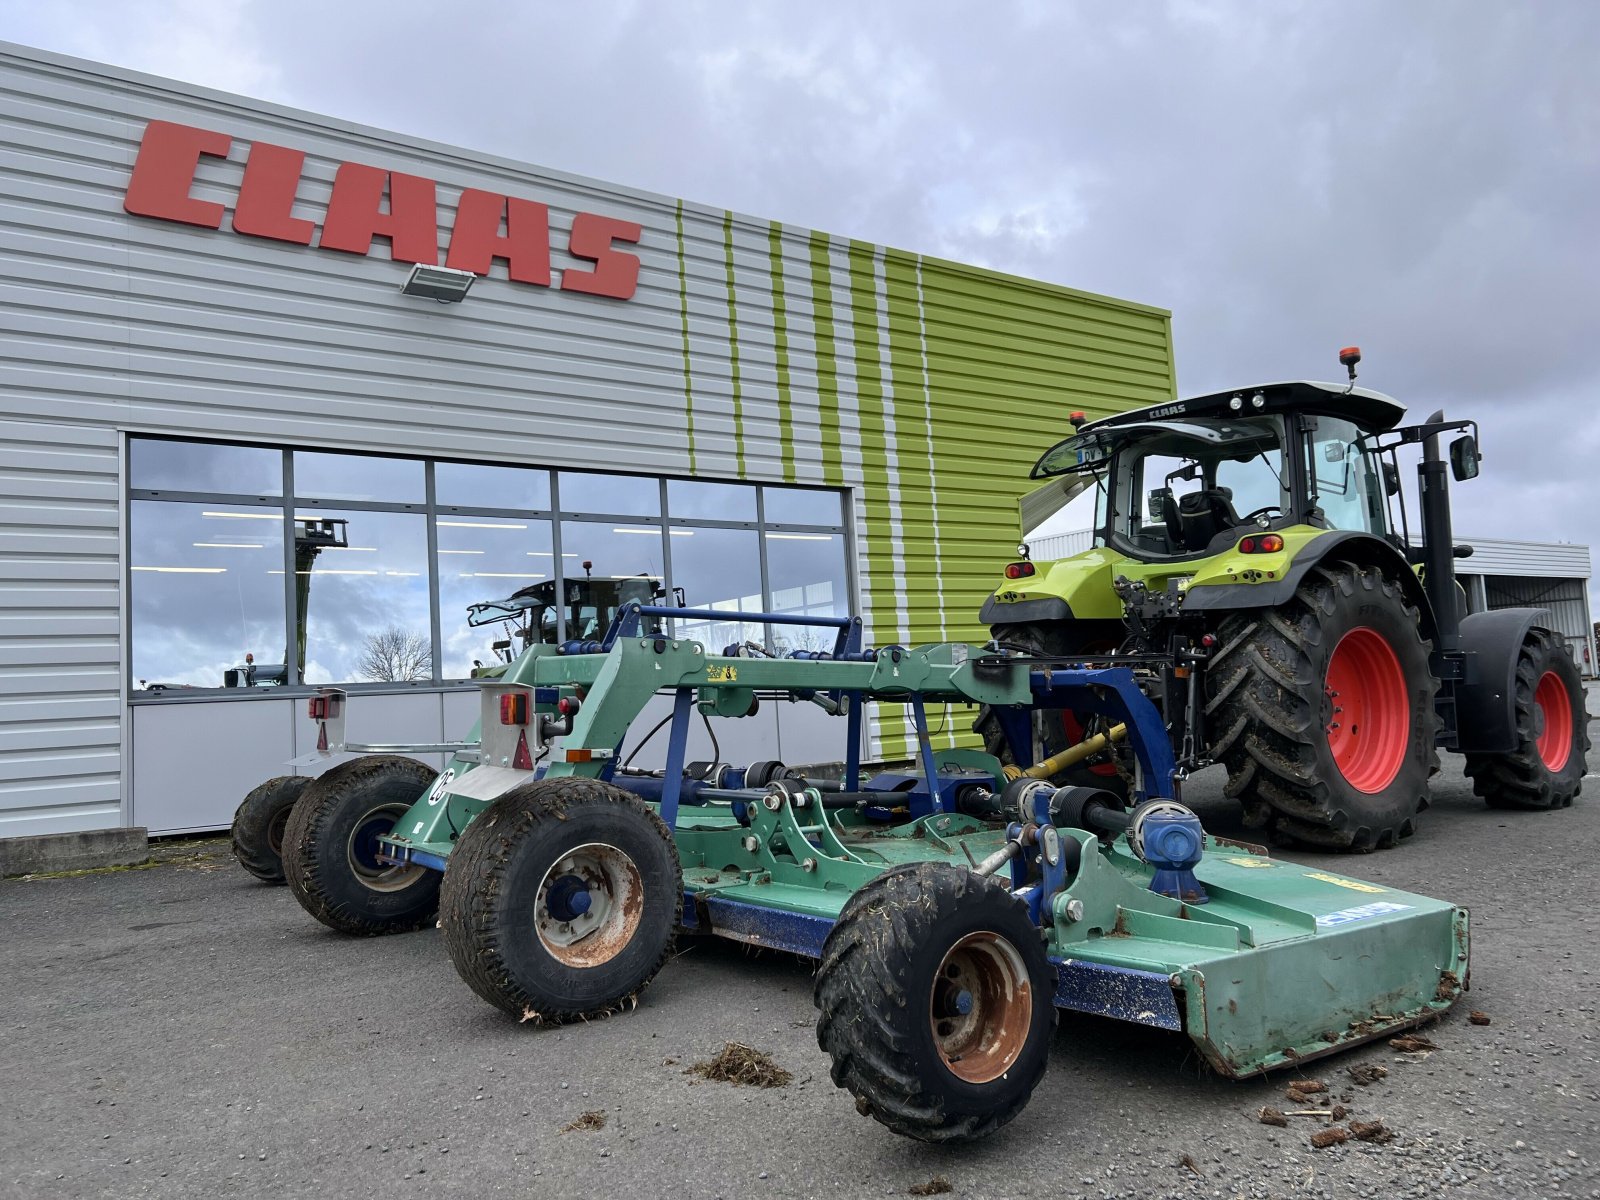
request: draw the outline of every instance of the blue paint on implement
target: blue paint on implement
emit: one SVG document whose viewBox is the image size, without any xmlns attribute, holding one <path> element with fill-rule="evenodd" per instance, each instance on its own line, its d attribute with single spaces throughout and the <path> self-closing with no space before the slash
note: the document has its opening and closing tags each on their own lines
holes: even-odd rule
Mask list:
<svg viewBox="0 0 1600 1200">
<path fill-rule="evenodd" d="M 1070 959 L 1052 959 L 1058 966 L 1058 983 L 1054 1002 L 1058 1007 L 1180 1032 L 1183 1026 L 1177 998 L 1167 975 Z"/>
<path fill-rule="evenodd" d="M 683 922 L 685 927 L 695 932 L 712 934 L 733 940 L 798 954 L 812 958 L 820 958 L 823 943 L 834 924 L 833 918 L 749 904 L 716 896 L 686 891 Z"/>
<path fill-rule="evenodd" d="M 385 865 L 404 865 L 411 864 L 424 867 L 442 873 L 446 870 L 447 861 L 445 857 L 408 846 L 388 843 L 382 843 L 376 856 L 376 862 Z"/>
</svg>

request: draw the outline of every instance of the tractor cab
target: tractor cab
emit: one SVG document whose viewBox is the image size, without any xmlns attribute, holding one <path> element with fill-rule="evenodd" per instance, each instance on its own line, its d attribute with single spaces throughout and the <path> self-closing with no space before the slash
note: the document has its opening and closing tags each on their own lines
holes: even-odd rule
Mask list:
<svg viewBox="0 0 1600 1200">
<path fill-rule="evenodd" d="M 1352 530 L 1389 538 L 1388 475 L 1371 438 L 1395 427 L 1405 410 L 1378 392 L 1300 381 L 1226 392 L 1141 409 L 1082 425 L 1075 434 L 1049 449 L 1032 469 L 1033 479 L 1072 477 L 1059 494 L 1068 500 L 1092 488 L 1095 492 L 1094 530 L 1098 543 L 1142 562 L 1210 557 L 1231 549 L 1248 535 L 1304 526 L 1319 530 Z"/>
<path fill-rule="evenodd" d="M 470 604 L 467 623 L 473 626 L 503 624 L 507 637 L 492 644 L 500 663 L 510 663 L 525 647 L 536 642 L 548 645 L 559 645 L 564 621 L 564 638 L 569 641 L 600 641 L 605 637 L 621 608 L 630 603 L 652 604 L 666 595 L 659 581 L 643 575 L 637 577 L 566 579 L 558 597 L 556 580 L 549 580 L 520 589 L 505 599 Z"/>
</svg>

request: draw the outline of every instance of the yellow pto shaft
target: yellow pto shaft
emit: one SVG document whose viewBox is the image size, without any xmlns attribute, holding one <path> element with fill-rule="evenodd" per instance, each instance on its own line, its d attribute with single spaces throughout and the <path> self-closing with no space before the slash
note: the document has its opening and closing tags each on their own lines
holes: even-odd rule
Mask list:
<svg viewBox="0 0 1600 1200">
<path fill-rule="evenodd" d="M 1026 769 L 1007 764 L 1003 770 L 1007 781 L 1023 778 L 1045 779 L 1101 750 L 1111 742 L 1123 740 L 1127 732 L 1125 724 L 1117 724 L 1106 732 L 1086 739 Z"/>
</svg>

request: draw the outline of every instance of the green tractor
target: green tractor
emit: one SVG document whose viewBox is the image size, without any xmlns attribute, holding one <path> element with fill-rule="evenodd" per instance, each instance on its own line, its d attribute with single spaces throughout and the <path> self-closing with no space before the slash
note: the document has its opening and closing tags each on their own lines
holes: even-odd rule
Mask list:
<svg viewBox="0 0 1600 1200">
<path fill-rule="evenodd" d="M 1033 563 L 1024 546 L 980 614 L 999 646 L 1044 659 L 1172 667 L 1163 708 L 1182 772 L 1221 762 L 1248 824 L 1318 848 L 1361 851 L 1391 846 L 1414 831 L 1441 748 L 1462 752 L 1476 793 L 1494 808 L 1566 808 L 1580 791 L 1589 746 L 1584 691 L 1577 668 L 1546 610 L 1520 607 L 1468 615 L 1452 561 L 1472 551 L 1453 542 L 1446 464 L 1458 482 L 1478 475 L 1477 425 L 1434 415 L 1420 425 L 1402 426 L 1403 405 L 1354 384 L 1358 350 L 1341 352 L 1350 384 L 1293 382 L 1238 389 L 1142 408 L 1087 423 L 1074 413 L 1075 433 L 1042 455 L 1031 474 L 1046 483 L 1024 506 L 1050 510 L 1092 493 L 1095 544 L 1085 552 L 1051 563 Z M 1113 726 L 1088 714 L 1036 712 L 1027 730 L 1001 709 L 985 709 L 976 724 L 990 751 L 1008 762 L 1047 759 L 1057 781 L 1124 790 L 1136 767 Z M 1396 451 L 1419 443 L 1420 536 L 1413 537 L 1406 514 Z"/>
</svg>

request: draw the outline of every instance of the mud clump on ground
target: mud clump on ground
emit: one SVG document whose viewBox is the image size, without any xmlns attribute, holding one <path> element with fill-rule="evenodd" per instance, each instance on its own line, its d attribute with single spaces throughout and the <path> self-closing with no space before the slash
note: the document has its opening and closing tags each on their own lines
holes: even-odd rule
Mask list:
<svg viewBox="0 0 1600 1200">
<path fill-rule="evenodd" d="M 1349 1128 L 1350 1134 L 1360 1141 L 1379 1144 L 1386 1144 L 1394 1140 L 1395 1134 L 1386 1127 L 1381 1119 L 1368 1122 L 1358 1121 L 1351 1122 Z"/>
<path fill-rule="evenodd" d="M 1378 1064 L 1359 1064 L 1346 1069 L 1350 1077 L 1357 1085 L 1368 1086 L 1387 1077 L 1389 1068 Z"/>
<path fill-rule="evenodd" d="M 1287 1127 L 1288 1121 L 1284 1113 L 1269 1106 L 1263 1106 L 1258 1113 L 1259 1123 L 1280 1127 Z"/>
<path fill-rule="evenodd" d="M 1321 1149 L 1347 1142 L 1351 1136 L 1344 1127 L 1334 1126 L 1319 1131 L 1311 1135 L 1310 1143 L 1313 1148 Z"/>
<path fill-rule="evenodd" d="M 1487 1026 L 1491 1024 L 1491 1019 L 1489 1015 L 1479 1010 L 1473 1010 L 1469 1012 L 1469 1023 L 1478 1026 Z"/>
<path fill-rule="evenodd" d="M 1431 1052 L 1439 1049 L 1438 1045 L 1422 1034 L 1408 1034 L 1395 1037 L 1389 1040 L 1390 1047 L 1403 1053 Z"/>
<path fill-rule="evenodd" d="M 951 1182 L 945 1176 L 936 1176 L 924 1183 L 913 1185 L 907 1189 L 910 1196 L 929 1196 L 950 1193 L 953 1189 Z"/>
<path fill-rule="evenodd" d="M 604 1112 L 596 1110 L 583 1112 L 579 1117 L 564 1127 L 561 1132 L 566 1133 L 584 1131 L 596 1131 L 601 1129 L 605 1126 L 607 1118 Z"/>
<path fill-rule="evenodd" d="M 766 1053 L 738 1042 L 727 1042 L 719 1053 L 711 1059 L 699 1062 L 686 1069 L 684 1073 L 697 1075 L 707 1080 L 725 1082 L 738 1086 L 750 1086 L 770 1088 L 787 1086 L 793 1079 L 792 1073 L 780 1066 Z"/>
</svg>

